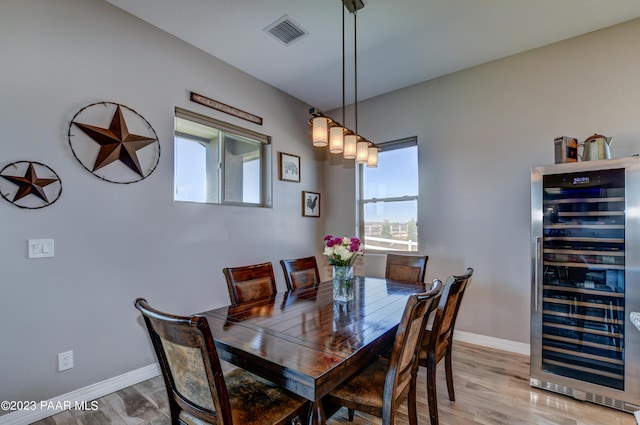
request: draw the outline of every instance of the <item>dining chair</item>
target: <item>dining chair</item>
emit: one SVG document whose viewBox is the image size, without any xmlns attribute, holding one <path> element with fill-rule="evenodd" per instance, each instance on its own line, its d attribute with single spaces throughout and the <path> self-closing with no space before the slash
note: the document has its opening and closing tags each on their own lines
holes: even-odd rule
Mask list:
<svg viewBox="0 0 640 425">
<path fill-rule="evenodd" d="M 429 256 L 413 255 L 387 254 L 387 257 L 385 273 L 385 278 L 398 281 L 409 282 L 415 282 L 423 285 L 427 264 Z"/>
<path fill-rule="evenodd" d="M 464 294 L 471 281 L 473 269 L 468 267 L 463 275 L 454 275 L 449 277 L 444 285 L 438 304 L 434 312 L 433 322 L 428 326 L 423 338 L 418 357 L 418 364 L 427 368 L 427 395 L 431 425 L 438 425 L 438 418 L 436 388 L 436 367 L 440 360 L 445 359 L 445 371 L 449 400 L 455 401 L 452 366 L 452 346 L 454 329 L 456 320 Z"/>
<path fill-rule="evenodd" d="M 316 259 L 315 256 L 295 259 L 279 260 L 283 270 L 286 284 L 288 289 L 290 290 L 303 287 L 312 287 L 320 283 L 320 277 Z"/>
<path fill-rule="evenodd" d="M 417 425 L 416 392 L 416 377 L 418 369 L 417 357 L 433 297 L 437 294 L 437 290 L 409 296 L 402 318 L 396 332 L 394 346 L 390 358 L 380 356 L 372 363 L 333 390 L 325 397 L 327 402 L 348 408 L 349 421 L 353 420 L 354 409 L 382 418 L 382 425 L 394 425 L 396 411 L 403 400 L 408 397 L 408 417 L 410 425 Z"/>
<path fill-rule="evenodd" d="M 310 405 L 308 401 L 240 368 L 236 368 L 226 374 L 223 373 L 216 347 L 206 318 L 202 316 L 178 316 L 165 313 L 151 307 L 144 298 L 137 298 L 134 305 L 142 314 L 163 375 L 168 395 L 171 424 L 199 425 L 204 423 L 220 425 L 284 425 L 297 418 L 304 424 L 308 423 Z"/>
<path fill-rule="evenodd" d="M 235 304 L 269 296 L 275 295 L 277 291 L 272 264 L 268 262 L 266 263 L 245 266 L 224 268 L 223 271 L 227 282 L 231 303 Z"/>
</svg>

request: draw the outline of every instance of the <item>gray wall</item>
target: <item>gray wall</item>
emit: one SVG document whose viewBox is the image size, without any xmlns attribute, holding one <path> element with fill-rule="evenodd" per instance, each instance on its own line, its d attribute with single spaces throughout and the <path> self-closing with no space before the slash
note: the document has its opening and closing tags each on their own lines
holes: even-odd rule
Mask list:
<svg viewBox="0 0 640 425">
<path fill-rule="evenodd" d="M 323 158 L 316 158 L 307 136 L 308 106 L 100 0 L 3 0 L 0 12 L 1 79 L 0 86 L 0 168 L 19 159 L 43 162 L 55 170 L 63 181 L 62 197 L 52 206 L 38 210 L 22 210 L 0 199 L 0 323 L 4 324 L 0 346 L 0 400 L 44 400 L 152 364 L 155 360 L 133 304 L 134 297 L 144 296 L 157 307 L 188 314 L 230 303 L 221 268 L 271 260 L 274 264 L 279 290 L 285 287 L 279 259 L 297 256 L 321 255 L 323 219 L 301 217 L 301 190 L 323 192 L 322 181 Z M 273 136 L 273 209 L 246 208 L 173 202 L 173 115 L 177 106 Z M 74 158 L 66 138 L 69 121 L 80 108 L 97 101 L 113 101 L 134 108 L 152 124 L 161 142 L 161 161 L 153 174 L 136 184 L 121 185 L 104 182 L 87 172 Z M 188 101 L 191 90 L 264 118 L 262 127 Z M 302 183 L 278 182 L 277 156 L 279 150 L 301 156 Z M 55 238 L 55 258 L 27 260 L 27 239 Z M 68 371 L 57 373 L 57 353 L 73 349 L 76 367 Z"/>
<path fill-rule="evenodd" d="M 595 132 L 614 137 L 611 147 L 614 158 L 640 153 L 640 20 L 634 20 L 620 25 L 439 78 L 360 103 L 358 120 L 360 133 L 372 141 L 386 141 L 415 135 L 418 139 L 420 171 L 419 233 L 422 252 L 430 256 L 427 273 L 428 280 L 462 272 L 466 266 L 473 266 L 476 272 L 457 325 L 458 330 L 524 343 L 529 343 L 530 261 L 530 171 L 532 166 L 553 163 L 553 139 L 558 136 L 572 136 L 582 141 Z M 354 225 L 353 202 L 354 187 L 349 186 L 343 191 L 329 193 L 331 208 L 325 227 L 346 232 Z M 352 179 L 353 171 L 334 164 L 325 171 L 325 187 L 332 188 Z M 364 255 L 359 272 L 383 275 L 385 256 Z"/>
</svg>

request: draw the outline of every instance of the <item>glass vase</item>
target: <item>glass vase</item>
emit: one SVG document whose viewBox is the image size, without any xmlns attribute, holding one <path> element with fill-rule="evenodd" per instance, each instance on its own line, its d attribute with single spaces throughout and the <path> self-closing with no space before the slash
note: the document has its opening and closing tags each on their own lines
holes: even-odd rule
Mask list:
<svg viewBox="0 0 640 425">
<path fill-rule="evenodd" d="M 334 301 L 345 303 L 352 301 L 354 297 L 354 287 L 353 266 L 333 266 L 333 295 Z"/>
</svg>

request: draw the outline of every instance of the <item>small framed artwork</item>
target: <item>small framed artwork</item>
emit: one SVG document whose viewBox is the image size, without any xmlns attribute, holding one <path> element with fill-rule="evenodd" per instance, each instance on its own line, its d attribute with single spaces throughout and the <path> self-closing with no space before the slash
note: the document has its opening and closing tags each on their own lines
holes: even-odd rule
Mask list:
<svg viewBox="0 0 640 425">
<path fill-rule="evenodd" d="M 302 215 L 306 217 L 320 217 L 320 193 L 304 191 L 302 193 Z"/>
<path fill-rule="evenodd" d="M 279 179 L 285 181 L 300 182 L 300 157 L 295 155 L 279 152 Z"/>
</svg>

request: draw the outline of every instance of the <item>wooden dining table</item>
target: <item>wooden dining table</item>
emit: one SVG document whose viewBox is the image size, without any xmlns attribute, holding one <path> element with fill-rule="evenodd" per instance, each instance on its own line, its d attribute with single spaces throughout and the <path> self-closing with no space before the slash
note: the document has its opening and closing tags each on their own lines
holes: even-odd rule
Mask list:
<svg viewBox="0 0 640 425">
<path fill-rule="evenodd" d="M 412 294 L 425 291 L 423 286 L 387 280 L 383 278 L 356 277 L 354 283 L 354 300 L 347 303 L 334 301 L 332 281 L 323 282 L 314 287 L 304 288 L 278 293 L 270 297 L 215 309 L 201 313 L 208 320 L 220 358 L 273 382 L 313 402 L 309 422 L 314 425 L 326 424 L 326 416 L 321 398 L 359 370 L 392 343 L 408 298 Z"/>
</svg>

